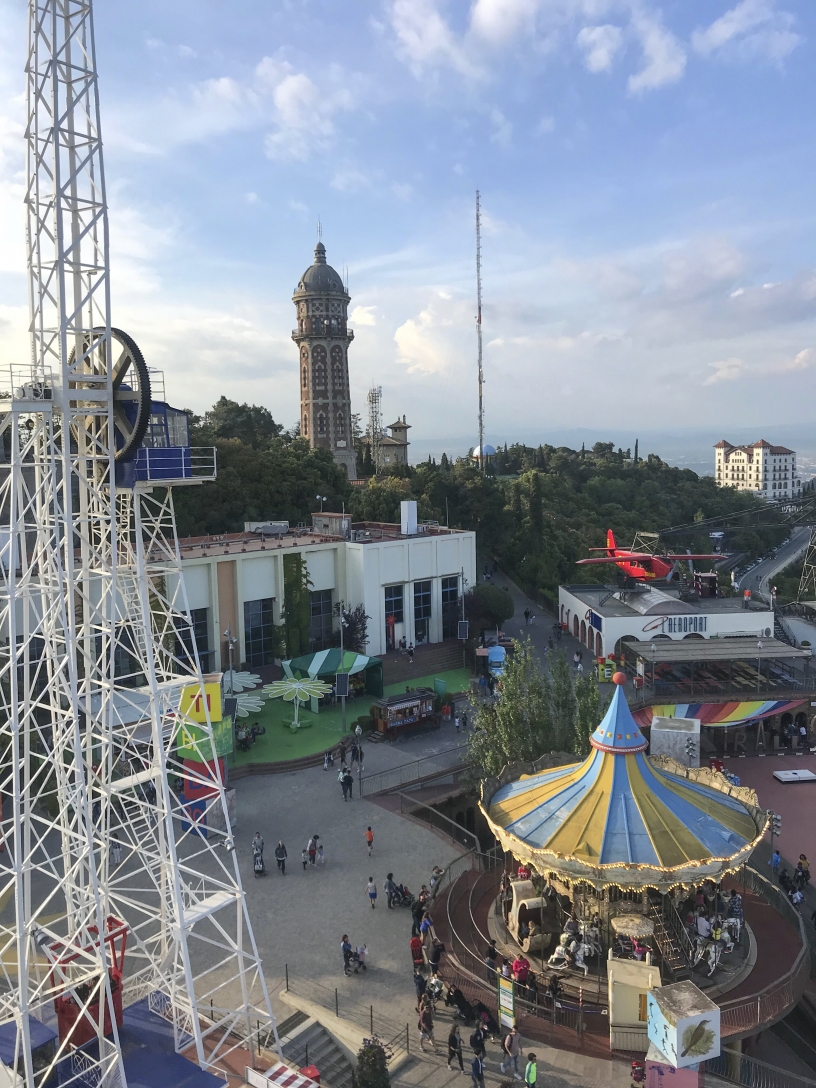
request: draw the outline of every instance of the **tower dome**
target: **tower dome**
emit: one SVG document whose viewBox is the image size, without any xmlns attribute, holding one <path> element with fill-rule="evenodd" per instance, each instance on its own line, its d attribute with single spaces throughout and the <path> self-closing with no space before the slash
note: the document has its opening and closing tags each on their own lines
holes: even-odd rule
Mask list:
<svg viewBox="0 0 816 1088">
<path fill-rule="evenodd" d="M 326 258 L 326 249 L 322 242 L 318 241 L 314 251 L 315 257 L 314 263 L 304 272 L 297 286 L 296 295 L 302 294 L 321 294 L 346 295 L 345 288 L 341 277 L 334 268 L 328 265 Z"/>
</svg>

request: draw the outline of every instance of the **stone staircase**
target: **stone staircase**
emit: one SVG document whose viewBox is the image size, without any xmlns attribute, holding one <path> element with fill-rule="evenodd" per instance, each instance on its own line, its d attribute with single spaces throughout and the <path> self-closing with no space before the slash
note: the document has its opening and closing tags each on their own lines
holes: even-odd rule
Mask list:
<svg viewBox="0 0 816 1088">
<path fill-rule="evenodd" d="M 787 644 L 796 647 L 796 640 L 789 626 L 778 608 L 774 608 L 774 638 Z"/>
<path fill-rule="evenodd" d="M 381 658 L 383 665 L 383 681 L 385 685 L 409 682 L 411 679 L 463 667 L 463 653 L 462 644 L 455 640 L 419 647 L 415 649 L 413 664 L 406 655 L 398 652 L 388 653 Z"/>
<path fill-rule="evenodd" d="M 345 1051 L 335 1039 L 318 1021 L 301 1011 L 296 1011 L 277 1027 L 283 1056 L 298 1068 L 308 1065 L 315 1065 L 321 1074 L 321 1085 L 325 1088 L 353 1088 L 353 1066 Z"/>
</svg>

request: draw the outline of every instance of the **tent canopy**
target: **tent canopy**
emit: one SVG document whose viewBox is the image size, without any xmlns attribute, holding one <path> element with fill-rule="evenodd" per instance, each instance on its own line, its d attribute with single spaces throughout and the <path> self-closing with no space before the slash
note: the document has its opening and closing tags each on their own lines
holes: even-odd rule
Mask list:
<svg viewBox="0 0 816 1088">
<path fill-rule="evenodd" d="M 653 718 L 659 716 L 700 719 L 701 725 L 722 727 L 739 725 L 762 718 L 794 711 L 808 702 L 807 698 L 802 700 L 771 700 L 737 701 L 718 703 L 699 703 L 654 705 L 634 712 L 633 716 L 639 727 L 650 726 Z"/>
<path fill-rule="evenodd" d="M 338 673 L 354 674 L 365 673 L 365 689 L 367 693 L 379 697 L 383 692 L 382 663 L 381 659 L 369 657 L 349 650 L 341 651 L 338 647 L 291 659 L 281 662 L 284 673 L 288 677 L 307 676 L 314 678 L 324 678 L 333 677 Z"/>
</svg>

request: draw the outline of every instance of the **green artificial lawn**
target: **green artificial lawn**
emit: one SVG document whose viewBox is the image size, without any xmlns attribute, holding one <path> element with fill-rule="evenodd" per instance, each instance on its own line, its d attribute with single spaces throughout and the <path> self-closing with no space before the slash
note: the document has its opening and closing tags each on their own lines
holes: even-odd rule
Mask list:
<svg viewBox="0 0 816 1088">
<path fill-rule="evenodd" d="M 336 746 L 343 734 L 341 707 L 327 708 L 314 715 L 304 706 L 300 707 L 299 718 L 302 727 L 294 733 L 289 727 L 294 715 L 294 705 L 279 699 L 268 699 L 259 712 L 237 722 L 248 727 L 257 722 L 266 729 L 266 734 L 259 737 L 249 751 L 236 751 L 228 758 L 231 766 L 292 760 L 323 752 L 330 747 Z M 434 678 L 445 680 L 448 694 L 469 690 L 470 673 L 465 669 L 457 669 L 419 677 L 384 687 L 385 696 L 403 693 L 406 686 L 434 688 Z M 368 713 L 374 697 L 367 695 L 347 702 L 346 715 L 347 733 L 356 719 Z"/>
</svg>

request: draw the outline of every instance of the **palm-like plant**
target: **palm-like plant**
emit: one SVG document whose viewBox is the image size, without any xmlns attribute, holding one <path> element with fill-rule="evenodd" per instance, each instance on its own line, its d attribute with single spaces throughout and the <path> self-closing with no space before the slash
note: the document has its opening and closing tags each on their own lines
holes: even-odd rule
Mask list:
<svg viewBox="0 0 816 1088">
<path fill-rule="evenodd" d="M 302 679 L 294 678 L 286 678 L 265 686 L 262 690 L 263 694 L 271 698 L 281 698 L 286 702 L 293 702 L 295 714 L 294 719 L 290 725 L 291 730 L 295 731 L 300 728 L 299 715 L 299 707 L 302 702 L 306 702 L 313 698 L 318 698 L 331 691 L 331 686 L 320 680 L 309 678 Z"/>
</svg>

